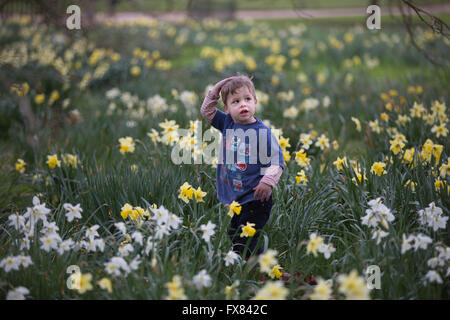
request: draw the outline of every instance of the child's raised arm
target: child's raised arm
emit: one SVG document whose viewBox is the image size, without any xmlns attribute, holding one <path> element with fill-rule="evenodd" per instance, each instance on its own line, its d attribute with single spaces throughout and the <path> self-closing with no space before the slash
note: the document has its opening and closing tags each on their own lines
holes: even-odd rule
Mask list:
<svg viewBox="0 0 450 320">
<path fill-rule="evenodd" d="M 231 77 L 220 81 L 214 85 L 214 87 L 209 91 L 204 100 L 201 107 L 201 113 L 204 118 L 210 123 L 211 123 L 217 111 L 217 108 L 216 108 L 218 101 L 220 97 L 219 95 L 222 87 L 226 83 L 236 77 Z"/>
</svg>

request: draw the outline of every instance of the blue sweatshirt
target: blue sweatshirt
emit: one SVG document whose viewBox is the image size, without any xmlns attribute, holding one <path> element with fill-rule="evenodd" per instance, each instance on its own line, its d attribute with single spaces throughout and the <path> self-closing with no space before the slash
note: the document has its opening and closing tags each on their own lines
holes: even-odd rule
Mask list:
<svg viewBox="0 0 450 320">
<path fill-rule="evenodd" d="M 256 200 L 253 189 L 258 185 L 264 174 L 264 168 L 268 168 L 271 165 L 278 165 L 284 169 L 284 163 L 282 150 L 270 129 L 259 119 L 255 117 L 256 122 L 249 124 L 242 125 L 234 122 L 231 116 L 219 110 L 218 109 L 210 125 L 222 132 L 221 151 L 219 155 L 216 175 L 217 191 L 217 197 L 223 204 L 227 205 L 234 201 L 238 201 L 241 205 L 248 202 Z"/>
</svg>

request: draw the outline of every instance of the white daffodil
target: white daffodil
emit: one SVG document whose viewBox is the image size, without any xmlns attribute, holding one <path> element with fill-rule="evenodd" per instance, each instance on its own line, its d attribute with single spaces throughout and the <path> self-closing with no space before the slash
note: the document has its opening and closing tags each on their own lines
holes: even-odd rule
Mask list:
<svg viewBox="0 0 450 320">
<path fill-rule="evenodd" d="M 59 255 L 62 255 L 64 252 L 69 251 L 73 248 L 74 244 L 74 241 L 70 238 L 61 242 L 57 250 Z"/>
<path fill-rule="evenodd" d="M 105 271 L 109 274 L 116 275 L 114 276 L 119 276 L 123 273 L 120 272 L 123 271 L 127 274 L 131 272 L 131 271 L 127 263 L 123 258 L 119 257 L 112 257 L 110 261 L 104 264 L 105 266 Z"/>
<path fill-rule="evenodd" d="M 194 285 L 198 288 L 196 289 L 201 289 L 204 287 L 210 287 L 212 283 L 212 280 L 205 269 L 202 269 L 198 274 L 194 276 L 193 281 Z"/>
<path fill-rule="evenodd" d="M 168 220 L 170 213 L 164 206 L 160 206 L 158 209 L 154 210 L 153 211 L 154 214 L 151 219 L 156 221 L 158 225 L 166 224 Z"/>
<path fill-rule="evenodd" d="M 419 233 L 415 238 L 414 249 L 416 252 L 419 248 L 423 249 L 427 249 L 428 244 L 432 243 L 432 239 L 429 237 L 423 234 Z"/>
<path fill-rule="evenodd" d="M 230 250 L 225 256 L 224 261 L 225 259 L 225 266 L 235 265 L 233 264 L 237 261 L 238 261 L 240 256 L 237 254 L 232 250 Z"/>
<path fill-rule="evenodd" d="M 68 222 L 72 222 L 75 218 L 80 219 L 82 218 L 81 213 L 83 211 L 79 204 L 78 204 L 75 206 L 69 203 L 65 203 L 64 205 L 63 203 L 63 208 L 67 211 L 65 215 L 66 217 Z"/>
<path fill-rule="evenodd" d="M 28 256 L 20 255 L 16 257 L 19 261 L 20 264 L 25 268 L 26 268 L 33 263 L 30 256 Z"/>
<path fill-rule="evenodd" d="M 169 235 L 169 229 L 167 225 L 165 224 L 158 224 L 156 227 L 155 238 L 158 239 L 162 239 L 165 235 Z"/>
<path fill-rule="evenodd" d="M 141 260 L 139 260 L 140 256 L 138 254 L 131 262 L 129 265 L 130 269 L 133 270 L 137 270 L 141 262 Z"/>
<path fill-rule="evenodd" d="M 323 243 L 318 250 L 320 252 L 324 254 L 325 259 L 329 259 L 332 253 L 336 251 L 332 243 L 326 244 Z"/>
<path fill-rule="evenodd" d="M 129 255 L 130 253 L 134 251 L 134 249 L 132 245 L 128 243 L 125 244 L 119 247 L 118 252 L 121 257 L 125 257 Z"/>
<path fill-rule="evenodd" d="M 9 225 L 14 227 L 16 231 L 17 230 L 20 231 L 24 229 L 25 227 L 25 217 L 16 213 L 18 214 L 12 214 L 8 216 L 9 224 Z"/>
<path fill-rule="evenodd" d="M 204 224 L 200 226 L 200 230 L 203 232 L 202 238 L 207 242 L 209 242 L 210 241 L 210 237 L 215 234 L 214 228 L 215 230 L 216 225 L 210 221 L 208 221 L 208 222 L 206 225 Z"/>
<path fill-rule="evenodd" d="M 382 231 L 382 230 L 377 228 L 377 229 L 374 230 L 372 234 L 372 239 L 376 239 L 376 243 L 377 245 L 380 244 L 382 238 L 386 237 L 389 233 Z"/>
<path fill-rule="evenodd" d="M 402 241 L 401 254 L 405 254 L 404 253 L 412 248 L 411 242 L 414 241 L 415 241 L 415 236 L 413 235 L 406 236 L 406 234 L 403 234 L 402 237 L 403 240 Z"/>
<path fill-rule="evenodd" d="M 96 224 L 87 229 L 86 232 L 85 236 L 93 240 L 96 236 L 100 236 L 99 235 L 97 231 L 97 230 L 99 227 L 100 226 Z"/>
<path fill-rule="evenodd" d="M 170 214 L 167 219 L 167 224 L 169 228 L 174 229 L 174 230 L 179 228 L 179 225 L 183 222 L 182 218 L 181 218 L 174 214 Z"/>
<path fill-rule="evenodd" d="M 57 234 L 49 234 L 51 235 L 47 235 L 40 238 L 40 241 L 42 242 L 42 246 L 41 244 L 40 248 L 45 251 L 50 252 L 51 249 L 57 250 L 58 248 L 58 241 L 61 239 L 55 236 Z"/>
<path fill-rule="evenodd" d="M 117 222 L 119 223 L 115 223 L 114 226 L 121 231 L 123 235 L 127 234 L 126 226 L 125 223 L 121 222 Z"/>
<path fill-rule="evenodd" d="M 17 287 L 7 292 L 6 300 L 26 300 L 25 295 L 27 295 L 29 294 L 29 290 L 26 288 L 22 286 L 18 287 Z"/>
<path fill-rule="evenodd" d="M 21 262 L 19 258 L 12 256 L 10 256 L 5 258 L 0 261 L 0 267 L 4 269 L 6 273 L 12 270 L 19 270 L 19 269 Z"/>
<path fill-rule="evenodd" d="M 131 236 L 132 239 L 136 242 L 141 245 L 143 245 L 143 236 L 141 232 L 137 231 L 135 231 Z"/>
<path fill-rule="evenodd" d="M 441 277 L 438 272 L 434 270 L 430 270 L 425 276 L 425 280 L 429 281 L 430 282 L 435 282 L 441 284 L 443 283 L 443 281 Z"/>
</svg>

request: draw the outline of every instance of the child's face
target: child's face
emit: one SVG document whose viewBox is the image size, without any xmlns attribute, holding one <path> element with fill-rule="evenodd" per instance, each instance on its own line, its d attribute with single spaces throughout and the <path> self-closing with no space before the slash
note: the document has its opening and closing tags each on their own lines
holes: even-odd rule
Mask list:
<svg viewBox="0 0 450 320">
<path fill-rule="evenodd" d="M 255 122 L 254 114 L 256 109 L 257 99 L 253 97 L 249 89 L 245 86 L 238 88 L 234 94 L 230 93 L 227 98 L 227 102 L 224 106 L 225 112 L 230 114 L 234 122 L 241 124 L 249 124 Z"/>
</svg>

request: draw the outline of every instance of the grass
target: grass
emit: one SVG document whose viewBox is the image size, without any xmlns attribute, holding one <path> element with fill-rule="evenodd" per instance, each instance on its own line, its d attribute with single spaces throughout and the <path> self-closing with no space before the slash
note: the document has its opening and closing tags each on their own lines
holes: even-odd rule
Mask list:
<svg viewBox="0 0 450 320">
<path fill-rule="evenodd" d="M 256 86 L 268 94 L 269 100 L 258 117 L 268 119 L 290 139 L 289 153 L 300 150 L 300 133 L 316 133 L 340 144 L 336 151 L 332 146 L 322 149 L 314 142 L 307 151 L 311 166 L 304 169 L 291 157 L 273 194 L 275 204 L 260 239 L 264 248 L 278 250 L 277 259 L 287 273 L 299 272 L 333 280 L 333 297 L 340 298 L 338 276 L 356 270 L 361 277 L 368 265 L 378 265 L 382 271 L 381 290 L 372 291 L 371 299 L 436 299 L 448 296 L 446 284 L 427 283 L 422 280 L 430 269 L 426 262 L 437 254 L 436 247 L 449 244 L 449 225 L 436 231 L 418 222 L 418 211 L 435 202 L 448 217 L 449 199 L 445 187 L 437 191 L 431 164 L 408 165 L 390 150 L 388 128 L 397 128 L 408 141 L 405 148 L 415 148 L 417 157 L 428 137 L 444 148 L 436 168 L 446 163 L 450 146 L 447 138 L 435 136 L 424 119 L 412 118 L 406 127 L 395 122 L 399 114 L 409 115 L 414 102 L 421 102 L 428 111 L 435 100 L 448 102 L 448 73 L 431 65 L 419 54 L 406 45 L 399 29 L 386 28 L 386 33 L 360 34 L 343 23 L 331 30 L 329 24 L 309 25 L 301 36 L 270 35 L 267 30 L 283 30 L 295 21 L 263 21 L 269 28 L 258 22 L 253 27 L 273 42 L 280 39 L 280 54 L 290 63 L 288 40 L 303 40 L 300 68 L 285 67 L 278 74 L 264 60 L 275 52 L 248 36 L 242 44 L 233 41 L 232 34 L 248 34 L 250 27 L 239 23 L 230 32 L 230 43 L 220 43 L 216 36 L 222 34 L 222 27 L 176 25 L 177 36 L 183 31 L 187 39 L 185 45 L 177 46 L 174 38 L 162 36 L 157 41 L 148 37 L 149 26 L 98 28 L 87 37 L 87 46 L 74 58 L 82 63 L 79 70 L 69 67 L 68 89 L 56 81 L 29 82 L 31 104 L 37 92 L 45 92 L 47 100 L 53 90 L 58 90 L 63 97 L 52 106 L 45 104 L 45 113 L 56 125 L 42 127 L 37 133 L 39 147 L 34 150 L 28 147 L 25 138 L 26 128 L 15 122 L 2 145 L 0 172 L 1 183 L 0 259 L 23 252 L 30 256 L 34 264 L 23 270 L 6 272 L 1 268 L 0 296 L 5 296 L 12 288 L 22 285 L 30 289 L 30 298 L 39 299 L 164 299 L 168 293 L 166 284 L 176 275 L 182 276 L 182 286 L 189 299 L 225 299 L 224 288 L 239 279 L 238 291 L 242 299 L 251 299 L 264 284 L 252 270 L 257 263 L 255 258 L 226 267 L 223 258 L 232 245 L 226 231 L 230 220 L 225 206 L 216 199 L 215 169 L 210 165 L 177 165 L 170 161 L 171 147 L 161 142 L 154 144 L 146 134 L 152 129 L 163 132 L 159 125 L 164 119 L 173 120 L 182 128 L 188 127 L 190 120 L 202 120 L 198 111 L 206 85 L 245 69 L 239 61 L 221 71 L 214 69 L 214 58 L 200 58 L 200 50 L 206 46 L 221 48 L 228 46 L 238 48 L 255 59 L 259 68 L 253 72 Z M 23 213 L 32 206 L 31 197 L 37 193 L 51 211 L 47 218 L 57 223 L 62 239 L 71 238 L 75 241 L 88 241 L 86 230 L 96 224 L 105 245 L 103 252 L 85 247 L 60 254 L 40 249 L 42 224 L 37 224 L 29 250 L 20 249 L 22 234 L 9 225 L 8 220 L 11 213 Z M 161 239 L 155 239 L 157 226 L 153 219 L 142 224 L 120 215 L 126 202 L 135 207 L 163 206 L 182 219 L 182 225 Z M 380 197 L 396 218 L 382 229 L 390 234 L 378 244 L 372 238 L 374 228 L 361 223 L 369 201 Z M 118 256 L 126 244 L 132 245 L 133 252 L 123 257 L 129 265 L 137 257 L 143 261 L 136 270 L 127 275 L 116 276 L 106 273 L 105 264 L 114 256 Z M 79 265 L 83 273 L 92 273 L 94 289 L 82 294 L 66 287 L 67 267 L 71 264 Z M 78 84 L 85 73 L 95 74 L 96 65 L 88 63 L 94 52 L 103 52 L 110 63 L 110 71 L 81 90 Z M 162 57 L 173 62 L 171 71 L 144 66 L 143 60 L 132 55 L 136 47 L 150 51 L 159 50 Z M 332 243 L 336 250 L 329 259 L 307 253 L 306 247 L 311 233 L 318 233 L 326 243 Z M 401 253 L 402 235 L 424 233 L 434 241 L 427 248 Z M 205 202 L 183 201 L 178 197 L 179 188 L 185 182 L 206 191 Z M 47 154 L 76 154 L 80 163 L 75 169 L 64 162 L 53 170 L 46 165 Z M 307 98 L 317 98 L 320 104 L 308 112 L 302 109 L 294 120 L 283 116 L 284 110 L 292 105 L 299 106 Z M 308 298 L 313 288 L 301 280 L 287 285 L 289 299 Z M 358 178 L 353 168 L 338 169 L 334 163 L 339 156 L 359 161 L 359 167 L 366 177 L 356 184 L 352 178 Z M 171 94 L 174 87 L 180 92 L 193 90 L 199 98 L 192 110 Z M 147 99 L 157 94 L 164 98 L 168 105 L 176 105 L 178 109 L 159 112 L 147 104 Z M 345 66 L 346 60 L 357 56 L 364 61 L 364 54 L 379 58 L 379 65 L 371 70 L 365 64 Z M 83 210 L 81 219 L 68 223 L 63 207 L 64 203 L 79 204 Z M 193 283 L 194 276 L 204 269 L 212 277 L 212 286 L 199 290 Z M 118 138 L 131 136 L 136 144 L 134 152 L 121 155 Z M 31 31 L 14 40 L 32 53 L 36 50 Z M 201 226 L 209 221 L 217 225 L 210 243 L 202 239 Z M 55 56 L 67 57 L 74 44 L 69 41 L 65 44 L 53 44 Z M 370 172 L 374 161 L 385 161 L 387 174 L 379 176 Z M 11 71 L 11 81 L 23 82 L 22 71 L 30 71 L 31 65 Z M 26 174 L 22 175 L 14 171 L 15 160 L 20 157 L 27 162 Z M 113 293 L 100 289 L 95 282 L 105 277 L 112 281 Z M 78 109 L 82 117 L 76 124 L 65 120 L 69 110 Z M 111 63 L 102 47 L 121 54 L 121 60 Z M 368 121 L 378 119 L 384 131 L 379 134 L 370 129 Z M 291 101 L 282 100 L 277 94 L 291 89 L 296 97 Z M 296 176 L 303 169 L 308 179 L 307 186 L 296 183 Z M 345 44 L 342 49 L 334 48 L 329 41 L 329 34 Z M 121 91 L 117 98 L 107 98 L 105 92 L 116 87 Z M 359 118 L 364 129 L 359 133 L 350 117 Z M 388 94 L 388 99 L 396 109 L 388 110 L 381 93 Z M 116 222 L 125 222 L 128 237 L 115 226 Z M 423 94 L 411 93 L 409 86 L 423 86 Z M 141 73 L 137 76 L 130 75 L 130 67 L 141 66 Z M 446 51 L 441 39 L 435 39 L 436 50 Z M 392 52 L 392 34 L 397 34 L 400 40 Z M 354 33 L 354 42 L 345 43 L 345 33 Z M 14 95 L 3 104 L 15 109 Z M 408 179 L 416 183 L 415 192 L 405 185 Z M 143 233 L 144 244 L 135 239 L 135 232 Z M 37 183 L 31 183 L 35 172 L 43 175 Z M 300 71 L 308 78 L 303 83 L 296 79 Z M 381 112 L 389 114 L 388 122 L 380 122 Z M 55 66 L 47 66 L 41 68 L 42 77 Z M 325 95 L 332 101 L 328 107 L 321 105 Z M 280 84 L 272 83 L 273 74 L 280 75 Z M 201 31 L 207 34 L 203 41 L 195 40 Z M 67 111 L 61 104 L 64 98 L 70 99 Z M 138 100 L 127 106 L 126 101 L 137 95 Z M 327 45 L 323 52 L 317 48 L 320 41 Z M 37 29 L 33 31 L 47 35 L 52 31 Z M 374 42 L 367 48 L 362 44 L 366 39 Z M 155 245 L 146 253 L 148 239 Z M 327 75 L 323 82 L 318 81 L 321 72 Z M 167 26 L 155 26 L 158 31 L 165 31 Z M 211 127 L 203 120 L 203 130 Z M 124 47 L 122 39 L 128 39 L 128 45 Z"/>
</svg>

